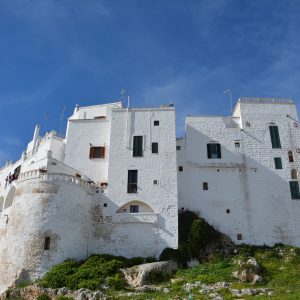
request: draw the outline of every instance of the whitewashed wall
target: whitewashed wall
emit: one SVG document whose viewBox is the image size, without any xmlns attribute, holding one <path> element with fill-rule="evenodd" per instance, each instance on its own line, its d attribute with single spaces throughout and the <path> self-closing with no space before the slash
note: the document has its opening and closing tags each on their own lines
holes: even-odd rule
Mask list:
<svg viewBox="0 0 300 300">
<path fill-rule="evenodd" d="M 176 161 L 175 110 L 171 108 L 164 109 L 130 109 L 128 113 L 125 109 L 113 110 L 112 119 L 110 158 L 107 197 L 114 203 L 106 208 L 106 214 L 111 216 L 119 222 L 121 213 L 116 214 L 117 210 L 127 203 L 138 200 L 147 204 L 152 208 L 157 217 L 150 217 L 149 223 L 141 224 L 137 221 L 134 222 L 134 216 L 139 219 L 139 214 L 121 214 L 128 216 L 128 223 L 124 222 L 117 229 L 118 242 L 124 245 L 123 249 L 127 249 L 126 256 L 139 252 L 146 255 L 154 254 L 158 256 L 165 247 L 177 247 L 178 226 L 177 221 L 177 182 Z M 138 190 L 136 194 L 127 193 L 128 169 L 138 169 Z M 133 135 L 142 135 L 144 142 L 143 157 L 132 157 Z M 158 142 L 158 154 L 153 154 L 151 148 L 152 142 Z M 154 120 L 159 121 L 159 126 L 154 126 Z M 152 180 L 157 180 L 158 184 L 154 185 Z"/>
<path fill-rule="evenodd" d="M 179 144 L 186 145 L 185 153 L 178 155 L 178 164 L 183 165 L 183 171 L 179 176 L 179 207 L 197 211 L 212 224 L 224 232 L 230 235 L 234 241 L 243 243 L 272 245 L 277 242 L 300 245 L 300 224 L 297 216 L 300 212 L 300 200 L 292 200 L 289 187 L 292 167 L 299 170 L 299 158 L 296 149 L 300 145 L 299 136 L 299 127 L 294 127 L 297 122 L 297 113 L 294 105 L 287 103 L 273 103 L 265 104 L 252 99 L 252 101 L 240 101 L 235 112 L 235 118 L 212 117 L 186 117 L 186 140 L 179 140 Z M 279 128 L 282 149 L 272 149 L 269 128 L 270 123 L 276 123 Z M 219 142 L 221 145 L 222 159 L 207 159 L 207 143 L 214 141 Z M 275 170 L 274 157 L 282 157 L 283 170 Z M 290 149 L 294 152 L 295 163 L 289 163 L 287 154 Z M 208 182 L 208 191 L 203 190 L 203 182 Z M 237 241 L 237 234 L 242 234 L 243 240 Z M 235 148 L 235 141 L 240 141 L 240 148 Z M 246 122 L 250 122 L 250 127 L 245 126 Z M 231 213 L 226 213 L 228 208 Z"/>
</svg>

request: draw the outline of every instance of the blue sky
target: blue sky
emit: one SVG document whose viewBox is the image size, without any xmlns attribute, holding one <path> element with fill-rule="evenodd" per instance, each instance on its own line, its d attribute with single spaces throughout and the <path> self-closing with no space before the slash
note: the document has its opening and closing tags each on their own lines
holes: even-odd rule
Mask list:
<svg viewBox="0 0 300 300">
<path fill-rule="evenodd" d="M 178 134 L 182 136 L 184 116 L 188 114 L 230 115 L 230 105 L 225 90 L 231 88 L 234 100 L 244 96 L 273 97 L 288 97 L 293 99 L 299 107 L 300 93 L 300 1 L 294 0 L 84 0 L 0 0 L 0 121 L 0 166 L 8 159 L 16 160 L 32 136 L 35 124 L 41 124 L 43 132 L 52 129 L 60 130 L 62 106 L 66 107 L 66 117 L 72 113 L 75 104 L 88 105 L 103 103 L 120 99 L 120 91 L 124 87 L 132 97 L 132 107 L 151 107 L 173 102 L 177 109 L 178 125 Z"/>
</svg>

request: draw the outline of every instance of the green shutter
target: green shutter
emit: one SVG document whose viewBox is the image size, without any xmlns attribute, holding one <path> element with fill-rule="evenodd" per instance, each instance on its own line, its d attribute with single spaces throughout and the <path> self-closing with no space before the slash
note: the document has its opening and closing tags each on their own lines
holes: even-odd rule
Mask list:
<svg viewBox="0 0 300 300">
<path fill-rule="evenodd" d="M 133 156 L 135 157 L 139 157 L 143 156 L 143 136 L 134 136 L 133 139 Z"/>
<path fill-rule="evenodd" d="M 291 198 L 294 199 L 300 199 L 299 186 L 299 185 L 298 181 L 290 181 L 289 184 L 290 184 Z"/>
<path fill-rule="evenodd" d="M 275 165 L 275 169 L 282 169 L 282 161 L 280 157 L 275 157 L 274 159 Z"/>
<path fill-rule="evenodd" d="M 278 126 L 269 126 L 271 140 L 272 146 L 272 148 L 281 148 L 281 146 L 279 134 Z"/>
</svg>

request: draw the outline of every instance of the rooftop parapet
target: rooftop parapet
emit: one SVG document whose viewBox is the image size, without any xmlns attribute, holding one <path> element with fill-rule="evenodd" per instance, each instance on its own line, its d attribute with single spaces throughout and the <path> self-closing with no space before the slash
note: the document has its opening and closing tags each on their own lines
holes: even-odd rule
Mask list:
<svg viewBox="0 0 300 300">
<path fill-rule="evenodd" d="M 241 97 L 243 98 L 239 98 L 238 102 L 243 103 L 247 103 L 264 104 L 293 104 L 293 102 L 291 99 L 287 98 L 257 98 L 245 97 Z"/>
</svg>

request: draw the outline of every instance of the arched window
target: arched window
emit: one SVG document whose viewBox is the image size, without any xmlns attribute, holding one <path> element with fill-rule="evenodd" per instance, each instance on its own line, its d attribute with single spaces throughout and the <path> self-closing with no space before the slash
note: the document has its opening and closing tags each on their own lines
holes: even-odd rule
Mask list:
<svg viewBox="0 0 300 300">
<path fill-rule="evenodd" d="M 4 198 L 2 195 L 0 198 L 0 212 L 2 212 L 4 202 Z"/>
<path fill-rule="evenodd" d="M 298 177 L 297 170 L 296 169 L 292 169 L 291 172 L 291 178 L 293 179 L 297 179 Z"/>
<path fill-rule="evenodd" d="M 293 152 L 292 151 L 288 151 L 288 154 L 289 162 L 294 162 Z"/>
<path fill-rule="evenodd" d="M 4 209 L 8 208 L 8 207 L 12 206 L 14 197 L 15 195 L 16 188 L 13 186 L 10 190 L 6 198 L 5 205 L 4 204 Z"/>
</svg>

